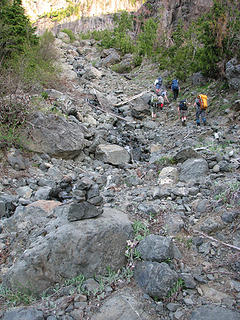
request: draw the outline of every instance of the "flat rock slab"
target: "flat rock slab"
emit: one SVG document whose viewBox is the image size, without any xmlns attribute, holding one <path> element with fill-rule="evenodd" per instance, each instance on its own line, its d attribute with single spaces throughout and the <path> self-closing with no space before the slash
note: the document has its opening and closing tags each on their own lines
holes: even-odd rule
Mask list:
<svg viewBox="0 0 240 320">
<path fill-rule="evenodd" d="M 150 310 L 147 301 L 142 299 L 141 294 L 136 295 L 137 290 L 133 291 L 129 289 L 123 289 L 115 295 L 110 297 L 106 302 L 104 302 L 99 312 L 91 317 L 91 320 L 150 320 L 158 320 L 158 315 L 154 316 L 149 312 Z"/>
<path fill-rule="evenodd" d="M 239 320 L 240 318 L 240 313 L 235 312 L 231 310 L 216 306 L 206 305 L 208 306 L 204 306 L 200 307 L 193 311 L 192 316 L 191 314 L 190 320 Z"/>
</svg>

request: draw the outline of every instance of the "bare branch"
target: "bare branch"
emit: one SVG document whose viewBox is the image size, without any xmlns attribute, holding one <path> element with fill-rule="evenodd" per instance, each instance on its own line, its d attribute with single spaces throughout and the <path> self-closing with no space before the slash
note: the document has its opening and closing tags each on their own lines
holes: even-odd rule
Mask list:
<svg viewBox="0 0 240 320">
<path fill-rule="evenodd" d="M 235 250 L 240 251 L 240 248 L 233 245 L 228 244 L 220 240 L 216 239 L 201 232 L 196 230 L 193 230 L 193 232 L 203 236 L 204 237 L 216 242 L 217 242 L 225 246 Z"/>
</svg>

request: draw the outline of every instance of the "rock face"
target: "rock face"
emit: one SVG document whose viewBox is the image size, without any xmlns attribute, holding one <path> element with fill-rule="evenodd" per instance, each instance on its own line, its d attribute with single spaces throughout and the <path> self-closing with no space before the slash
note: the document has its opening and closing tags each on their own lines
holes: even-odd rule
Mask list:
<svg viewBox="0 0 240 320">
<path fill-rule="evenodd" d="M 61 207 L 58 212 L 59 218 L 49 222 L 45 226 L 41 224 L 47 234 L 44 236 L 38 236 L 32 237 L 31 242 L 28 247 L 14 264 L 5 277 L 5 282 L 12 287 L 28 288 L 33 292 L 38 294 L 53 284 L 57 282 L 61 283 L 66 279 L 82 274 L 87 277 L 105 273 L 107 267 L 117 270 L 122 267 L 125 261 L 124 253 L 126 241 L 130 238 L 132 230 L 131 224 L 127 216 L 123 213 L 114 209 L 106 209 L 103 214 L 96 219 L 90 219 L 73 222 L 67 222 L 64 212 Z M 29 219 L 26 213 L 21 219 Z"/>
<path fill-rule="evenodd" d="M 183 24 L 188 23 L 193 20 L 198 16 L 207 11 L 213 4 L 213 0 L 200 0 L 194 1 L 188 0 L 184 1 L 164 0 L 166 1 L 158 0 L 150 0 L 145 3 L 136 13 L 136 29 L 140 28 L 141 22 L 141 16 L 150 17 L 154 17 L 159 16 L 159 12 L 161 15 L 161 29 L 158 30 L 165 30 L 170 35 L 171 31 L 177 23 L 178 21 L 182 20 Z M 138 17 L 140 18 L 138 21 Z"/>
<path fill-rule="evenodd" d="M 100 2 L 96 0 L 91 0 L 87 2 L 87 6 L 85 0 L 75 1 L 77 0 L 72 1 L 70 6 L 68 0 L 62 0 L 58 1 L 54 0 L 39 0 L 33 1 L 23 0 L 22 2 L 28 16 L 33 20 L 38 20 L 36 24 L 40 33 L 41 33 L 48 28 L 51 29 L 58 30 L 59 21 L 53 20 L 46 17 L 39 19 L 39 17 L 51 12 L 64 12 L 64 10 L 71 9 L 75 5 L 78 10 L 76 15 L 73 14 L 64 18 L 60 21 L 61 25 L 61 29 L 68 28 L 80 32 L 85 32 L 89 30 L 101 30 L 112 26 L 113 16 L 109 17 L 109 13 L 113 14 L 122 10 L 136 11 L 142 4 L 142 0 L 133 1 L 129 0 L 121 0 L 119 1 L 111 0 L 106 3 Z M 82 19 L 78 19 L 80 15 Z"/>
<path fill-rule="evenodd" d="M 226 75 L 228 82 L 229 86 L 233 89 L 238 90 L 240 89 L 240 64 L 235 57 L 233 59 L 226 63 Z"/>
<path fill-rule="evenodd" d="M 23 141 L 24 145 L 28 150 L 39 153 L 46 153 L 52 156 L 57 157 L 61 157 L 67 159 L 73 158 L 79 154 L 84 147 L 84 137 L 80 123 L 69 121 L 62 117 L 51 114 L 46 115 L 40 112 L 35 114 L 31 122 L 33 126 L 32 129 L 32 133 L 30 137 L 26 137 Z M 34 135 L 34 139 L 30 138 Z"/>
</svg>

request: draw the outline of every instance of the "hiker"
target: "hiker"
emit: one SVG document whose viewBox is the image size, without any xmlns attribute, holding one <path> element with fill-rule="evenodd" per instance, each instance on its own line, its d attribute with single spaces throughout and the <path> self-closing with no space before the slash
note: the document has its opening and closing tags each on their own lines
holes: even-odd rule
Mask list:
<svg viewBox="0 0 240 320">
<path fill-rule="evenodd" d="M 180 101 L 178 107 L 179 116 L 182 124 L 182 126 L 186 126 L 187 114 L 187 112 L 188 108 L 186 99 L 184 99 Z"/>
<path fill-rule="evenodd" d="M 155 81 L 154 83 L 155 89 L 156 90 L 158 90 L 158 92 L 161 88 L 163 83 L 162 78 L 160 75 Z"/>
<path fill-rule="evenodd" d="M 168 96 L 167 98 L 167 93 L 166 89 L 163 89 L 160 94 L 164 99 L 164 102 L 165 100 L 168 104 L 169 103 Z"/>
<path fill-rule="evenodd" d="M 207 102 L 207 96 L 202 94 L 199 94 L 195 100 L 194 106 L 196 109 L 196 122 L 197 126 L 200 126 L 200 116 L 204 126 L 206 125 L 206 110 L 208 105 Z"/>
<path fill-rule="evenodd" d="M 179 84 L 177 79 L 173 79 L 172 81 L 171 88 L 174 96 L 174 100 L 176 100 L 178 97 L 180 90 Z"/>
<path fill-rule="evenodd" d="M 158 108 L 160 108 L 161 111 L 163 109 L 164 99 L 160 94 L 157 94 L 157 92 L 153 92 L 150 99 L 148 103 L 151 107 L 151 112 L 152 120 L 155 120 L 156 118 L 156 113 Z"/>
</svg>

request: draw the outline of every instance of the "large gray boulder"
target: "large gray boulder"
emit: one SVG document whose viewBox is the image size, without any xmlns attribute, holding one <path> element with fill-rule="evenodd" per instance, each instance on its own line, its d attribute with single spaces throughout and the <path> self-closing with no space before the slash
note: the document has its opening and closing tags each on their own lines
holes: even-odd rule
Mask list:
<svg viewBox="0 0 240 320">
<path fill-rule="evenodd" d="M 130 156 L 127 150 L 120 146 L 111 144 L 99 144 L 96 150 L 96 158 L 106 163 L 109 163 L 115 165 L 122 165 L 128 163 L 130 160 Z"/>
<path fill-rule="evenodd" d="M 176 272 L 170 269 L 167 263 L 162 263 L 145 261 L 139 263 L 136 267 L 134 275 L 136 281 L 143 290 L 150 296 L 154 298 L 163 299 L 161 298 L 166 298 L 171 289 L 173 288 L 177 281 L 178 277 Z"/>
<path fill-rule="evenodd" d="M 234 58 L 232 59 L 226 63 L 226 77 L 228 81 L 229 86 L 233 89 L 239 90 L 240 88 L 240 63 L 236 60 L 238 59 Z"/>
<path fill-rule="evenodd" d="M 18 308 L 14 308 L 10 310 L 6 311 L 5 316 L 4 314 L 3 320 L 44 320 L 44 316 L 43 312 L 34 308 L 25 307 L 22 307 Z"/>
<path fill-rule="evenodd" d="M 82 273 L 86 278 L 99 274 L 105 274 L 107 266 L 116 271 L 125 264 L 125 253 L 126 241 L 132 236 L 132 226 L 126 214 L 114 209 L 106 208 L 101 216 L 94 219 L 89 219 L 73 222 L 67 221 L 67 211 L 68 205 L 55 208 L 55 211 L 51 213 L 46 213 L 44 218 L 36 220 L 37 224 L 33 233 L 27 236 L 29 237 L 26 249 L 17 257 L 12 267 L 8 270 L 4 276 L 4 282 L 5 286 L 20 289 L 29 289 L 34 293 L 38 294 L 56 283 L 62 283 L 67 279 L 75 277 Z M 31 224 L 28 222 L 29 216 L 25 209 L 25 215 L 21 214 L 21 224 L 23 229 L 24 225 L 27 231 L 31 230 Z M 56 219 L 46 219 L 51 216 Z M 41 214 L 38 212 L 37 217 Z"/>
<path fill-rule="evenodd" d="M 190 147 L 187 147 L 182 149 L 175 154 L 173 158 L 175 162 L 179 163 L 179 162 L 181 163 L 187 160 L 187 159 L 194 158 L 202 158 L 202 156 Z"/>
<path fill-rule="evenodd" d="M 101 65 L 107 67 L 108 67 L 119 62 L 120 62 L 121 58 L 117 51 L 116 50 L 111 48 L 112 49 L 107 49 L 103 51 L 102 56 L 103 60 L 102 58 Z"/>
<path fill-rule="evenodd" d="M 84 138 L 83 129 L 80 123 L 76 121 L 69 121 L 63 117 L 58 116 L 53 114 L 45 114 L 38 112 L 33 115 L 31 121 L 32 127 L 30 136 L 28 132 L 24 132 L 22 142 L 25 148 L 31 151 L 39 153 L 46 153 L 53 157 L 60 157 L 66 159 L 73 158 L 79 154 L 84 147 Z"/>
<path fill-rule="evenodd" d="M 182 181 L 187 182 L 192 180 L 197 181 L 195 180 L 200 180 L 206 176 L 208 174 L 209 170 L 208 164 L 206 160 L 204 159 L 188 159 L 182 164 L 180 173 L 179 180 Z"/>
<path fill-rule="evenodd" d="M 215 319 L 222 320 L 240 320 L 240 313 L 235 312 L 231 310 L 219 306 L 209 305 L 205 305 L 207 306 L 202 306 L 194 310 L 191 315 L 190 320 L 217 320 Z"/>
<path fill-rule="evenodd" d="M 173 243 L 171 239 L 166 237 L 151 234 L 141 241 L 137 247 L 137 249 L 140 254 L 142 259 L 145 260 L 150 261 L 163 262 L 167 260 L 168 259 L 172 259 L 174 255 L 173 248 Z"/>
<path fill-rule="evenodd" d="M 91 318 L 91 320 L 141 320 L 139 319 L 146 320 L 154 320 L 153 315 L 148 312 L 147 311 L 150 306 L 150 302 L 143 298 L 140 290 L 125 288 L 116 293 L 117 294 L 112 295 L 106 300 L 104 302 L 98 311 Z"/>
<path fill-rule="evenodd" d="M 135 99 L 132 101 L 131 102 L 131 113 L 134 118 L 142 120 L 146 115 L 150 115 L 150 107 L 148 104 L 149 99 L 150 101 L 151 95 L 150 93 L 146 93 L 140 97 Z"/>
<path fill-rule="evenodd" d="M 170 187 L 175 185 L 177 183 L 178 179 L 178 169 L 174 167 L 164 167 L 161 171 L 159 175 L 158 183 L 162 186 L 166 186 Z"/>
</svg>

